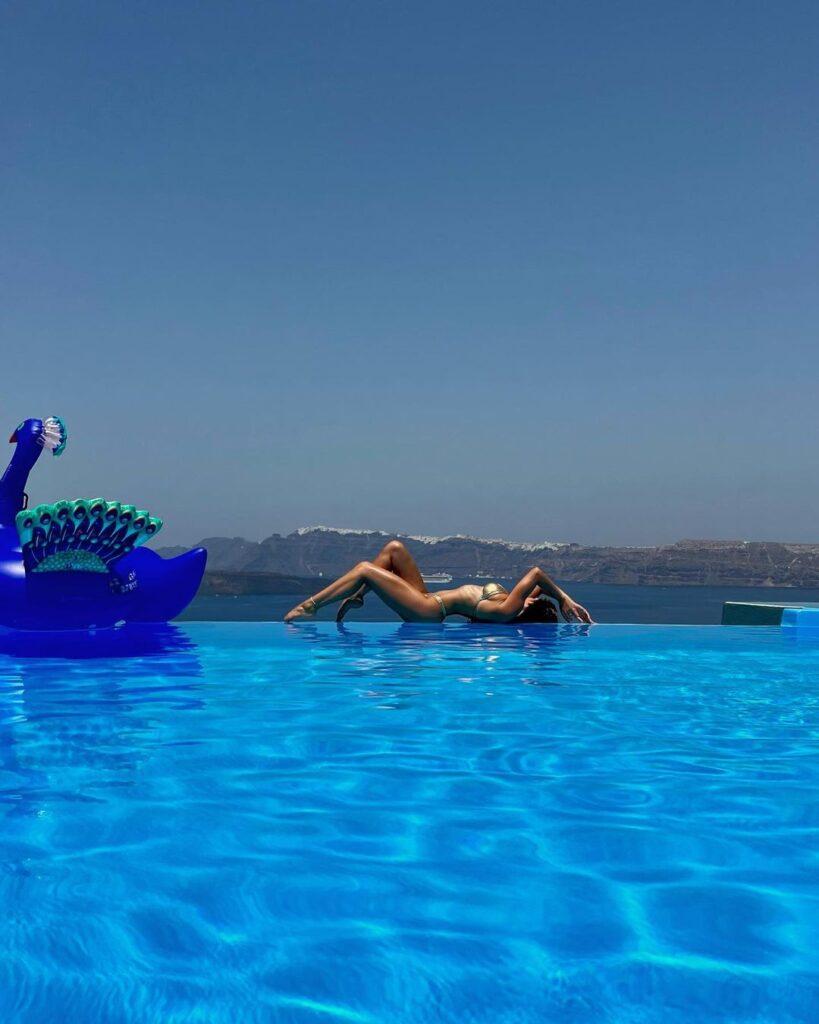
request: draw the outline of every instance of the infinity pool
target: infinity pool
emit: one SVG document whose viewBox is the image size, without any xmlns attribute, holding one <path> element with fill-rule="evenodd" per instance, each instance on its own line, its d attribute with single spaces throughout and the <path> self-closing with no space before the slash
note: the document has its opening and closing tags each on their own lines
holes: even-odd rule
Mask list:
<svg viewBox="0 0 819 1024">
<path fill-rule="evenodd" d="M 512 627 L 363 625 L 188 624 L 163 630 L 101 635 L 90 660 L 70 637 L 36 641 L 0 636 L 0 912 L 0 1021 L 183 1024 L 264 1022 L 524 1024 L 548 1022 L 814 1022 L 819 996 L 819 639 L 772 629 L 657 627 Z"/>
</svg>

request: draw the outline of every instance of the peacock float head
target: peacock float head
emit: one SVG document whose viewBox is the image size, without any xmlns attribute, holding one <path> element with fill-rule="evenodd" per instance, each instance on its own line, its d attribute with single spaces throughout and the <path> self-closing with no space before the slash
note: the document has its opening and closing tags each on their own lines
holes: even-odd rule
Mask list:
<svg viewBox="0 0 819 1024">
<path fill-rule="evenodd" d="M 30 449 L 32 454 L 39 455 L 37 448 L 51 451 L 54 456 L 60 456 L 66 448 L 68 433 L 62 418 L 55 416 L 50 416 L 44 420 L 33 418 L 27 419 L 20 423 L 10 436 L 9 443 L 18 444 L 18 448 Z"/>
<path fill-rule="evenodd" d="M 26 419 L 14 430 L 9 439 L 15 448 L 10 461 L 0 480 L 0 529 L 12 526 L 17 513 L 26 503 L 25 489 L 29 474 L 42 453 L 47 450 L 59 456 L 66 447 L 67 432 L 63 421 L 58 417 L 53 416 L 45 419 Z"/>
</svg>

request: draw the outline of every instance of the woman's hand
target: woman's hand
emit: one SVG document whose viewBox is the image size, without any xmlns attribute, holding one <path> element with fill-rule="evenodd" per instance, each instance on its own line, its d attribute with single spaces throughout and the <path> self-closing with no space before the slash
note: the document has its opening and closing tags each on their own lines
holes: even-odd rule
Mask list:
<svg viewBox="0 0 819 1024">
<path fill-rule="evenodd" d="M 561 613 L 567 622 L 581 622 L 591 624 L 593 621 L 587 609 L 571 599 L 568 595 L 564 595 L 559 601 Z"/>
</svg>

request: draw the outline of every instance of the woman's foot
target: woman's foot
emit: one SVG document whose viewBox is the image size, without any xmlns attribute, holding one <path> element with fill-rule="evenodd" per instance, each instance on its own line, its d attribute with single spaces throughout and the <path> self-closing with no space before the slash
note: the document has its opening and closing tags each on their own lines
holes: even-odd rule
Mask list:
<svg viewBox="0 0 819 1024">
<path fill-rule="evenodd" d="M 364 602 L 365 588 L 361 587 L 354 594 L 342 601 L 336 616 L 336 622 L 341 623 L 350 609 L 354 607 L 358 608 L 363 607 Z"/>
<path fill-rule="evenodd" d="M 284 616 L 284 622 L 288 623 L 301 618 L 307 618 L 315 616 L 317 609 L 315 602 L 311 597 L 305 601 L 297 605 Z"/>
</svg>

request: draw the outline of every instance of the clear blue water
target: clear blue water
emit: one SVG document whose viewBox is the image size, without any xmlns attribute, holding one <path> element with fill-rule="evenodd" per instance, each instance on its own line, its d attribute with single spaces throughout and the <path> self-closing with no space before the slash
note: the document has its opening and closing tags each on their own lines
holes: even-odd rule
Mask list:
<svg viewBox="0 0 819 1024">
<path fill-rule="evenodd" d="M 446 1022 L 526 1024 L 537 1022 L 814 1022 L 819 994 L 819 638 L 769 629 L 682 627 L 437 627 L 360 624 L 339 633 L 332 625 L 199 624 L 103 637 L 90 660 L 70 638 L 36 643 L 0 636 L 0 801 L 0 1021 L 8 1022 L 298 1022 Z"/>
</svg>

